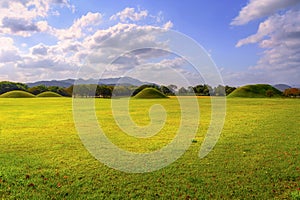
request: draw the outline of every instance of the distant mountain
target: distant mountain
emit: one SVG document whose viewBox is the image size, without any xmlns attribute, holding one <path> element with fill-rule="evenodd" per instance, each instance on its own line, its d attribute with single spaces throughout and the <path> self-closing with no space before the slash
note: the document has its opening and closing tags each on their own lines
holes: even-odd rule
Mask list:
<svg viewBox="0 0 300 200">
<path fill-rule="evenodd" d="M 150 84 L 147 82 L 143 82 L 137 79 L 136 79 L 129 77 L 119 77 L 117 78 L 113 78 L 99 79 L 101 80 L 95 79 L 86 79 L 88 80 L 82 79 L 77 79 L 76 82 L 78 84 L 90 84 L 109 85 L 125 85 L 129 86 L 130 85 L 135 86 L 139 86 L 145 84 Z M 30 83 L 25 83 L 30 87 L 32 87 L 40 85 L 44 85 L 48 87 L 50 86 L 67 87 L 68 87 L 74 84 L 75 83 L 75 79 L 67 79 L 65 80 L 57 80 L 45 81 L 41 81 Z"/>
<path fill-rule="evenodd" d="M 57 80 L 45 81 L 41 81 L 30 83 L 25 83 L 30 87 L 32 87 L 40 85 L 44 85 L 48 87 L 51 86 L 65 87 L 69 87 L 69 86 L 73 85 L 75 80 L 73 79 L 69 79 L 65 80 Z"/>
<path fill-rule="evenodd" d="M 287 89 L 291 88 L 291 86 L 284 84 L 277 84 L 272 86 L 282 92 Z"/>
<path fill-rule="evenodd" d="M 296 84 L 298 85 L 292 85 L 292 88 L 299 88 L 300 90 L 300 84 Z"/>
</svg>

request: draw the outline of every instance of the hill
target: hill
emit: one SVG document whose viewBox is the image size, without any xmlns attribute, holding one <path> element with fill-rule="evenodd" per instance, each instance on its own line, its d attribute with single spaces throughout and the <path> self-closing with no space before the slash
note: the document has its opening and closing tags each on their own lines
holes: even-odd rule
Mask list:
<svg viewBox="0 0 300 200">
<path fill-rule="evenodd" d="M 46 92 L 44 92 L 37 95 L 36 97 L 63 97 L 61 95 L 54 92 L 48 91 Z"/>
<path fill-rule="evenodd" d="M 272 86 L 282 92 L 287 89 L 290 89 L 291 87 L 291 86 L 284 84 L 277 84 Z"/>
<path fill-rule="evenodd" d="M 144 89 L 136 95 L 135 94 L 134 98 L 141 99 L 146 99 L 161 98 L 168 98 L 168 97 L 156 89 L 154 88 L 146 88 Z"/>
<path fill-rule="evenodd" d="M 282 96 L 282 92 L 275 88 L 270 85 L 264 84 L 258 84 L 254 85 L 249 85 L 243 86 L 238 88 L 230 94 L 229 93 L 228 97 L 240 97 L 257 98 L 262 98 L 274 96 L 274 97 L 278 97 Z"/>
<path fill-rule="evenodd" d="M 14 90 L 14 91 L 7 92 L 3 94 L 0 95 L 0 98 L 34 98 L 35 96 L 33 94 L 23 91 Z"/>
</svg>

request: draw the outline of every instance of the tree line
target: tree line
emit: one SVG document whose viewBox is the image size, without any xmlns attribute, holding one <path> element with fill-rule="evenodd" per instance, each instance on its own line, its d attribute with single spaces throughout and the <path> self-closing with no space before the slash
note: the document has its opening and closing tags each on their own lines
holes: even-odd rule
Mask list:
<svg viewBox="0 0 300 200">
<path fill-rule="evenodd" d="M 216 87 L 212 87 L 206 84 L 199 85 L 179 88 L 175 85 L 168 85 L 168 86 L 152 84 L 147 84 L 139 86 L 115 85 L 110 85 L 85 84 L 67 87 L 49 86 L 41 85 L 30 87 L 23 83 L 12 82 L 6 81 L 2 81 L 0 84 L 0 94 L 11 91 L 15 90 L 19 90 L 26 91 L 35 95 L 48 91 L 54 92 L 66 97 L 95 97 L 106 98 L 128 96 L 134 96 L 138 93 L 145 88 L 151 87 L 156 89 L 160 91 L 164 94 L 168 96 L 180 95 L 181 96 L 195 95 L 200 96 L 227 96 L 236 89 L 236 87 L 219 85 Z M 284 91 L 282 95 L 289 97 L 296 97 L 300 95 L 300 90 L 296 88 L 289 88 Z"/>
<path fill-rule="evenodd" d="M 73 96 L 78 97 L 95 97 L 110 98 L 113 96 L 119 97 L 122 96 L 134 96 L 142 90 L 149 87 L 155 88 L 160 91 L 164 94 L 168 96 L 181 95 L 190 95 L 194 94 L 200 96 L 223 96 L 229 94 L 236 89 L 235 87 L 225 86 L 220 86 L 213 88 L 208 85 L 201 85 L 186 87 L 188 88 L 182 87 L 179 88 L 175 85 L 168 85 L 168 86 L 152 84 L 148 84 L 137 87 L 137 86 L 116 85 L 118 86 L 109 85 L 85 84 L 80 85 L 76 85 L 75 90 L 73 85 L 69 87 L 65 88 L 66 87 L 50 86 L 41 85 L 30 87 L 23 83 L 4 81 L 0 82 L 0 94 L 15 90 L 27 91 L 32 94 L 37 95 L 44 92 L 49 91 L 57 93 L 63 96 L 69 97 Z"/>
<path fill-rule="evenodd" d="M 37 95 L 44 92 L 49 91 L 57 93 L 63 96 L 70 97 L 72 96 L 73 88 L 73 86 L 66 88 L 55 86 L 50 86 L 48 87 L 44 85 L 42 85 L 31 87 L 23 83 L 13 82 L 7 81 L 4 81 L 0 82 L 0 95 L 7 92 L 17 90 L 25 91 L 35 95 Z"/>
</svg>

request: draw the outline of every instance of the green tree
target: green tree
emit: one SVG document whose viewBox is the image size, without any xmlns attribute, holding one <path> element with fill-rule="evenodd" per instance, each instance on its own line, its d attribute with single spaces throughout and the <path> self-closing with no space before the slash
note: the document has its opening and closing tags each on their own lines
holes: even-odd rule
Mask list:
<svg viewBox="0 0 300 200">
<path fill-rule="evenodd" d="M 225 96 L 226 95 L 225 91 L 225 87 L 221 85 L 217 85 L 219 86 L 215 87 L 214 91 L 214 95 L 219 96 Z"/>
<path fill-rule="evenodd" d="M 72 97 L 73 95 L 73 91 L 74 85 L 73 85 L 69 86 L 69 87 L 64 89 L 67 95 L 66 96 Z"/>
<path fill-rule="evenodd" d="M 115 86 L 113 90 L 113 96 L 131 96 L 131 94 L 134 90 L 134 87 L 132 86 L 127 86 L 117 85 L 119 86 Z"/>
<path fill-rule="evenodd" d="M 179 88 L 176 86 L 177 85 L 171 84 L 166 87 L 168 87 L 170 91 L 173 91 L 171 92 L 175 94 L 177 89 Z"/>
<path fill-rule="evenodd" d="M 175 94 L 172 90 L 167 87 L 163 85 L 160 86 L 160 91 L 164 94 L 168 96 L 174 96 Z"/>
<path fill-rule="evenodd" d="M 108 86 L 104 85 L 98 85 L 96 91 L 96 97 L 110 98 L 112 97 L 112 93 L 113 87 Z"/>
<path fill-rule="evenodd" d="M 188 94 L 188 90 L 186 88 L 182 87 L 178 90 L 178 94 L 181 95 L 187 95 Z"/>
<path fill-rule="evenodd" d="M 28 92 L 33 93 L 31 94 L 37 95 L 43 92 L 49 91 L 48 90 L 48 88 L 44 85 L 37 85 L 39 86 L 35 86 L 28 89 Z"/>
<path fill-rule="evenodd" d="M 266 91 L 266 96 L 269 97 L 273 97 L 274 95 L 274 91 L 269 89 L 269 90 Z"/>
<path fill-rule="evenodd" d="M 213 91 L 211 86 L 204 84 L 206 85 L 198 85 L 194 87 L 193 86 L 194 92 L 195 94 L 199 96 L 210 96 Z"/>
<path fill-rule="evenodd" d="M 228 95 L 233 92 L 236 88 L 237 87 L 233 87 L 226 85 L 225 88 L 226 95 Z"/>
<path fill-rule="evenodd" d="M 22 83 L 18 83 L 6 81 L 2 81 L 1 83 L 0 81 L 0 94 L 2 94 L 10 91 L 17 90 L 27 91 L 28 87 L 27 85 Z"/>
</svg>

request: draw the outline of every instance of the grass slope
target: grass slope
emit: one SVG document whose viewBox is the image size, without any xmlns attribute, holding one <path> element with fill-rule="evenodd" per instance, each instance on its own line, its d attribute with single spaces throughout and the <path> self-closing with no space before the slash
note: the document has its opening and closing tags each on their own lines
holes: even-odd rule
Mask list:
<svg viewBox="0 0 300 200">
<path fill-rule="evenodd" d="M 163 98 L 168 98 L 168 97 L 156 89 L 154 88 L 146 88 L 144 89 L 136 95 L 135 94 L 134 98 L 141 99 L 148 99 Z"/>
<path fill-rule="evenodd" d="M 229 93 L 228 97 L 238 97 L 257 98 L 263 98 L 267 97 L 267 91 L 272 91 L 274 97 L 279 97 L 283 94 L 279 90 L 275 88 L 270 85 L 266 84 L 258 84 L 254 85 L 248 85 L 240 87 L 235 90 L 230 94 Z"/>
<path fill-rule="evenodd" d="M 46 92 L 44 92 L 37 95 L 37 97 L 63 97 L 59 94 L 54 92 L 48 91 Z"/>
<path fill-rule="evenodd" d="M 198 153 L 210 123 L 211 116 L 210 111 L 211 100 L 207 98 L 199 98 L 201 117 L 199 129 L 195 138 L 198 142 L 193 144 L 182 157 L 168 167 L 151 173 L 137 174 L 124 173 L 110 168 L 93 158 L 83 145 L 76 131 L 73 118 L 71 98 L 21 99 L 9 99 L 1 98 L 0 103 L 0 199 L 293 199 L 299 199 L 300 175 L 300 149 L 299 124 L 300 112 L 295 112 L 299 107 L 299 99 L 275 99 L 232 98 L 227 100 L 227 115 L 222 134 L 213 151 L 203 159 L 198 159 Z M 122 133 L 113 117 L 110 99 L 95 99 L 96 114 L 100 124 L 109 139 L 115 144 L 129 151 L 136 152 L 155 151 L 167 142 L 172 141 L 180 120 L 180 106 L 176 98 L 158 100 L 168 112 L 167 122 L 161 133 L 150 138 L 138 139 Z M 150 99 L 146 101 L 133 101 L 130 110 L 131 117 L 139 125 L 146 125 L 150 122 L 148 110 L 153 104 L 157 104 L 157 99 Z M 118 99 L 116 103 L 122 104 L 127 103 L 126 99 Z"/>
<path fill-rule="evenodd" d="M 32 98 L 36 97 L 32 94 L 24 91 L 19 91 L 15 90 L 15 91 L 6 92 L 6 93 L 0 95 L 0 98 Z"/>
</svg>

